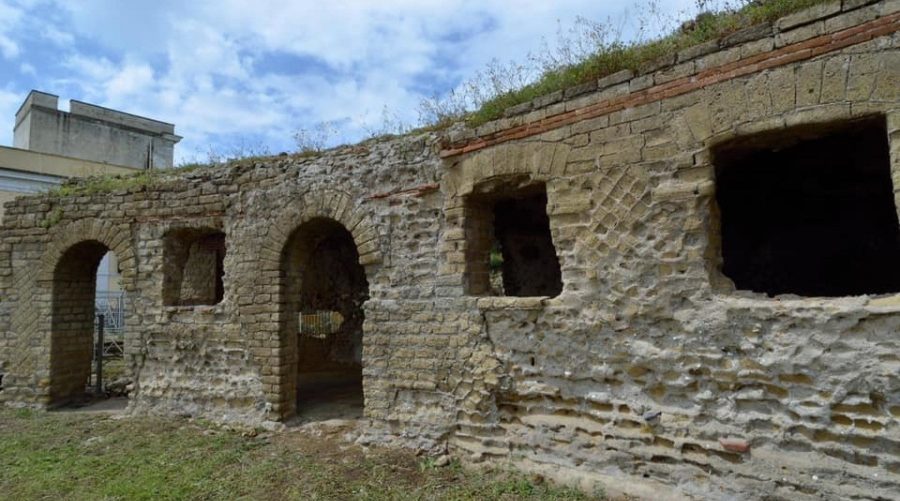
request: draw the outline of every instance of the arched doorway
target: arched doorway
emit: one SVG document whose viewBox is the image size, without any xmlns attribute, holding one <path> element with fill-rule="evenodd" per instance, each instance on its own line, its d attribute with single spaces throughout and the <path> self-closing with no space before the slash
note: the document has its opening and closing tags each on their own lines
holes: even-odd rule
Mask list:
<svg viewBox="0 0 900 501">
<path fill-rule="evenodd" d="M 282 336 L 296 355 L 296 375 L 297 415 L 310 420 L 357 417 L 362 414 L 363 404 L 362 370 L 363 304 L 368 298 L 368 284 L 352 234 L 341 223 L 325 218 L 315 218 L 299 226 L 290 237 L 282 253 L 282 309 L 281 322 Z"/>
<path fill-rule="evenodd" d="M 121 358 L 124 340 L 114 327 L 121 327 L 122 318 L 109 318 L 110 312 L 123 313 L 124 294 L 117 283 L 116 256 L 106 245 L 96 240 L 86 240 L 71 246 L 62 255 L 54 268 L 52 280 L 52 294 L 50 368 L 50 404 L 55 405 L 87 401 L 91 396 L 91 389 L 96 387 L 98 375 L 96 371 L 96 335 L 99 322 L 98 305 L 103 305 L 103 323 L 106 336 L 104 347 L 99 353 L 99 359 L 106 367 L 108 376 L 117 379 L 116 373 L 109 370 L 108 357 L 112 356 Z M 114 364 L 117 371 L 124 372 L 124 361 Z"/>
</svg>

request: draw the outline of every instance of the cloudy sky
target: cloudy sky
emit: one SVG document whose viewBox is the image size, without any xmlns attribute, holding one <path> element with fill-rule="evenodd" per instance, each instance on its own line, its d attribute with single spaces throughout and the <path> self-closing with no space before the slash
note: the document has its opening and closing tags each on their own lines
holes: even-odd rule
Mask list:
<svg viewBox="0 0 900 501">
<path fill-rule="evenodd" d="M 632 2 L 627 0 L 332 0 L 252 0 L 162 0 L 146 1 L 94 0 L 0 0 L 0 145 L 11 145 L 15 111 L 32 88 L 60 95 L 63 108 L 72 98 L 174 123 L 183 140 L 177 148 L 176 161 L 204 160 L 209 151 L 227 155 L 236 150 L 292 151 L 297 147 L 292 134 L 321 122 L 332 122 L 340 132 L 330 136 L 330 142 L 354 141 L 382 128 L 386 109 L 390 120 L 416 124 L 421 98 L 446 93 L 484 67 L 491 59 L 524 61 L 528 53 L 538 51 L 544 42 L 554 44 L 558 27 L 571 27 L 577 15 L 596 20 L 621 17 Z M 692 0 L 659 0 L 662 10 L 683 12 Z"/>
</svg>

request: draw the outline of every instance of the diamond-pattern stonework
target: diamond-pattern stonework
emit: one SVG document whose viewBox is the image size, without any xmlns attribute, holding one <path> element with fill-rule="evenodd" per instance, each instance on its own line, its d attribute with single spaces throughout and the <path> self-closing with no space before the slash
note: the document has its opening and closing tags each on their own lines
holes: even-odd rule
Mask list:
<svg viewBox="0 0 900 501">
<path fill-rule="evenodd" d="M 900 491 L 900 291 L 833 297 L 767 294 L 738 289 L 723 271 L 723 206 L 718 206 L 716 169 L 737 164 L 717 157 L 718 146 L 747 138 L 789 137 L 802 142 L 817 131 L 875 121 L 887 136 L 888 204 L 900 177 L 900 17 L 896 0 L 843 1 L 767 29 L 742 31 L 712 47 L 677 54 L 678 65 L 601 80 L 602 87 L 566 100 L 541 98 L 473 131 L 459 124 L 448 130 L 374 140 L 317 154 L 249 159 L 206 169 L 158 172 L 147 185 L 96 192 L 74 182 L 68 196 L 37 195 L 8 202 L 0 237 L 0 400 L 8 405 L 50 407 L 81 391 L 91 276 L 100 250 L 116 252 L 129 298 L 125 348 L 132 384 L 128 412 L 192 416 L 261 426 L 303 414 L 312 394 L 355 377 L 364 444 L 396 444 L 457 457 L 466 462 L 495 462 L 587 487 L 601 483 L 611 497 L 659 498 L 661 493 L 705 499 L 894 499 Z M 541 220 L 540 248 L 515 234 L 516 259 L 558 260 L 552 288 L 538 288 L 549 296 L 508 297 L 491 291 L 492 212 L 470 202 L 503 187 L 540 187 L 540 202 L 526 205 Z M 300 339 L 302 317 L 335 310 L 351 320 L 329 344 Z M 750 242 L 749 268 L 779 259 L 770 248 Z M 167 235 L 213 235 L 210 245 L 193 242 L 167 243 Z M 776 168 L 756 186 L 761 192 L 780 182 Z M 754 145 L 762 151 L 785 147 L 774 142 Z M 832 214 L 812 213 L 823 227 Z M 854 264 L 836 260 L 837 270 L 852 270 Z M 499 222 L 517 227 L 508 210 Z"/>
</svg>

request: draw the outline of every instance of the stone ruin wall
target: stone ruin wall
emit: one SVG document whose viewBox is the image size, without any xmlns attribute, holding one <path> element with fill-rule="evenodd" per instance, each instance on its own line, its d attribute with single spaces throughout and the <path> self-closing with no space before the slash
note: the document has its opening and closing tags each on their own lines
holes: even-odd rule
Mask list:
<svg viewBox="0 0 900 501">
<path fill-rule="evenodd" d="M 737 138 L 774 131 L 782 135 L 874 115 L 888 135 L 892 178 L 900 175 L 900 2 L 843 0 L 790 16 L 771 28 L 745 31 L 721 43 L 682 51 L 660 69 L 641 75 L 619 74 L 589 86 L 546 97 L 508 111 L 507 117 L 479 128 L 368 142 L 308 158 L 284 156 L 166 177 L 150 188 L 65 197 L 35 196 L 7 204 L 0 248 L 2 287 L 0 346 L 1 400 L 14 404 L 48 405 L 63 368 L 50 366 L 67 348 L 64 325 L 74 325 L 76 308 L 54 312 L 52 306 L 72 303 L 99 248 L 115 250 L 132 303 L 125 346 L 135 376 L 130 412 L 187 415 L 250 423 L 288 419 L 293 413 L 298 354 L 284 331 L 282 251 L 296 228 L 315 218 L 333 219 L 351 232 L 370 287 L 362 332 L 367 442 L 396 441 L 426 450 L 445 447 L 465 460 L 510 463 L 522 469 L 589 485 L 594 480 L 654 499 L 662 494 L 639 487 L 658 483 L 686 495 L 828 499 L 896 498 L 900 489 L 900 295 L 811 298 L 738 291 L 723 274 L 713 149 Z M 507 183 L 545 183 L 551 238 L 558 258 L 563 291 L 555 297 L 494 297 L 473 293 L 483 271 L 473 259 L 485 214 L 470 202 L 477 192 Z M 223 300 L 211 306 L 166 302 L 167 237 L 184 233 L 225 235 Z"/>
</svg>

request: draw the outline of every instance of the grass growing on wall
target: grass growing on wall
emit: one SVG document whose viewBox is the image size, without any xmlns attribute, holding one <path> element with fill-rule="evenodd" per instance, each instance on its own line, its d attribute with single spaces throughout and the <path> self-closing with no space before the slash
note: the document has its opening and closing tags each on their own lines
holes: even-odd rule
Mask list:
<svg viewBox="0 0 900 501">
<path fill-rule="evenodd" d="M 146 170 L 138 173 L 125 175 L 106 175 L 92 176 L 68 182 L 48 191 L 49 196 L 64 197 L 90 195 L 98 193 L 106 193 L 121 190 L 136 190 L 151 186 L 161 177 L 160 172 L 153 170 Z"/>
<path fill-rule="evenodd" d="M 578 61 L 553 64 L 546 64 L 547 59 L 539 55 L 530 58 L 545 64 L 538 64 L 540 73 L 532 82 L 509 90 L 505 83 L 528 78 L 511 74 L 517 72 L 527 73 L 536 69 L 520 65 L 507 66 L 493 65 L 475 78 L 483 81 L 470 81 L 461 86 L 462 92 L 448 97 L 423 101 L 424 114 L 432 124 L 448 125 L 462 119 L 470 126 L 477 126 L 500 117 L 507 108 L 559 91 L 596 80 L 623 70 L 638 72 L 683 49 L 721 38 L 745 28 L 773 21 L 788 14 L 834 0 L 726 0 L 717 10 L 710 7 L 712 0 L 696 0 L 696 10 L 701 13 L 691 21 L 678 25 L 672 18 L 659 24 L 669 24 L 668 35 L 646 41 L 624 42 L 612 26 L 589 22 L 595 50 Z M 657 19 L 667 15 L 656 11 L 656 4 L 651 0 L 647 0 L 642 9 Z M 562 39 L 563 47 L 557 51 L 572 52 L 572 39 Z M 642 20 L 638 31 L 645 31 L 646 20 Z"/>
</svg>

